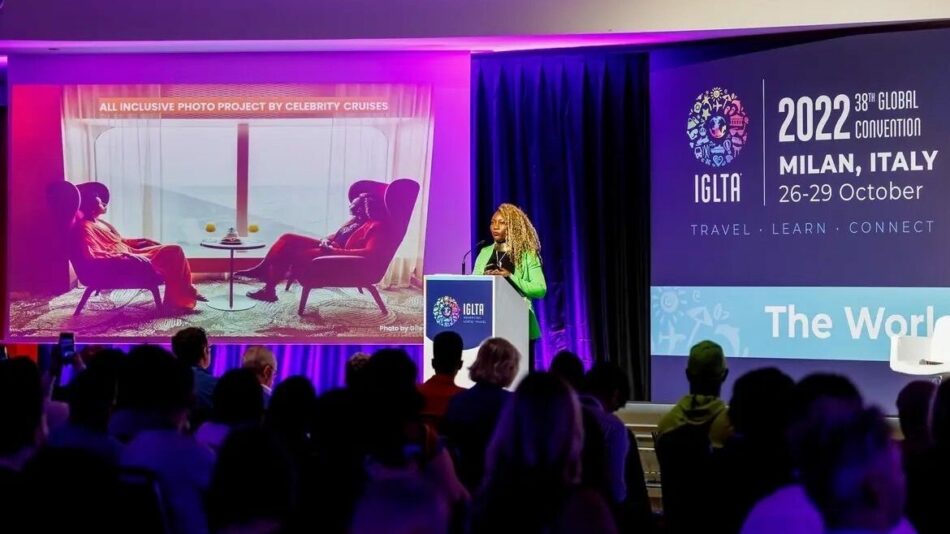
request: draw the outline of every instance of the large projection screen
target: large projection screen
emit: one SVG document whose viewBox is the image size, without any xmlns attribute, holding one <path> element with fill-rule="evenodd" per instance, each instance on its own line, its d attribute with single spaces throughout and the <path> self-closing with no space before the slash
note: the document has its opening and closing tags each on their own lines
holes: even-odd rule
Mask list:
<svg viewBox="0 0 950 534">
<path fill-rule="evenodd" d="M 62 331 L 73 331 L 85 341 L 165 340 L 185 326 L 201 326 L 218 340 L 276 342 L 419 343 L 422 335 L 422 277 L 429 272 L 448 272 L 468 247 L 468 56 L 464 54 L 406 54 L 246 55 L 221 55 L 209 71 L 206 56 L 89 56 L 46 58 L 11 58 L 11 153 L 8 183 L 7 340 L 50 341 Z M 232 275 L 267 258 L 267 268 L 248 279 Z M 273 286 L 275 298 L 248 299 L 246 293 Z M 241 244 L 220 246 L 232 229 Z"/>
</svg>

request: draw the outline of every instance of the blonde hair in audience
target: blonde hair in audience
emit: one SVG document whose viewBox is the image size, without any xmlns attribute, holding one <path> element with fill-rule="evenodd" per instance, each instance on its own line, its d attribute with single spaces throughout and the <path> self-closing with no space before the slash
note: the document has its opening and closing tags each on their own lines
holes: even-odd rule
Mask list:
<svg viewBox="0 0 950 534">
<path fill-rule="evenodd" d="M 500 387 L 508 387 L 514 379 L 518 371 L 520 354 L 516 348 L 507 340 L 500 338 L 490 338 L 483 342 L 477 354 L 475 361 L 469 369 L 470 378 L 474 382 L 484 382 L 496 385 Z"/>
</svg>

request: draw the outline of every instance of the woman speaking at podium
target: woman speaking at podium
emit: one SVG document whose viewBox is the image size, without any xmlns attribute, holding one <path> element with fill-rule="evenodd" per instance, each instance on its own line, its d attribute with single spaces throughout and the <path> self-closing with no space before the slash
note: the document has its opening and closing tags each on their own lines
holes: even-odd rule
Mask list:
<svg viewBox="0 0 950 534">
<path fill-rule="evenodd" d="M 494 243 L 481 249 L 474 264 L 473 274 L 479 274 L 503 276 L 527 299 L 536 299 L 544 297 L 546 293 L 546 285 L 540 255 L 541 246 L 536 230 L 524 212 L 513 204 L 502 203 L 492 217 L 490 225 L 490 230 Z M 536 341 L 541 337 L 540 326 L 529 300 L 529 372 L 534 371 L 534 357 Z"/>
</svg>

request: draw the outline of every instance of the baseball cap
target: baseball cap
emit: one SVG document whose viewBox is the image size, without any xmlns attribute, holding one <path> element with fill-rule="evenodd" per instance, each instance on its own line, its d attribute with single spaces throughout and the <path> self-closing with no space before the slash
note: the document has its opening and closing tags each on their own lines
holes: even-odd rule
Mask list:
<svg viewBox="0 0 950 534">
<path fill-rule="evenodd" d="M 691 347 L 687 365 L 687 371 L 690 375 L 700 377 L 721 377 L 726 370 L 725 358 L 722 347 L 716 343 L 708 340 L 704 340 Z"/>
</svg>

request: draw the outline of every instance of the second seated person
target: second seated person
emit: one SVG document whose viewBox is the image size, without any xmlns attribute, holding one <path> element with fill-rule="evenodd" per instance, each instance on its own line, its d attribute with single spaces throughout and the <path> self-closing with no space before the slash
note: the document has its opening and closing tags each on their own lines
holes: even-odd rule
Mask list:
<svg viewBox="0 0 950 534">
<path fill-rule="evenodd" d="M 259 279 L 266 284 L 261 288 L 247 293 L 250 298 L 268 302 L 277 302 L 276 286 L 290 274 L 295 268 L 321 256 L 336 254 L 357 255 L 367 255 L 380 245 L 381 237 L 385 230 L 384 223 L 386 212 L 383 201 L 379 197 L 363 193 L 352 200 L 350 207 L 353 217 L 334 233 L 322 240 L 292 233 L 283 234 L 278 238 L 260 263 L 248 270 L 235 272 L 235 275 Z"/>
</svg>

